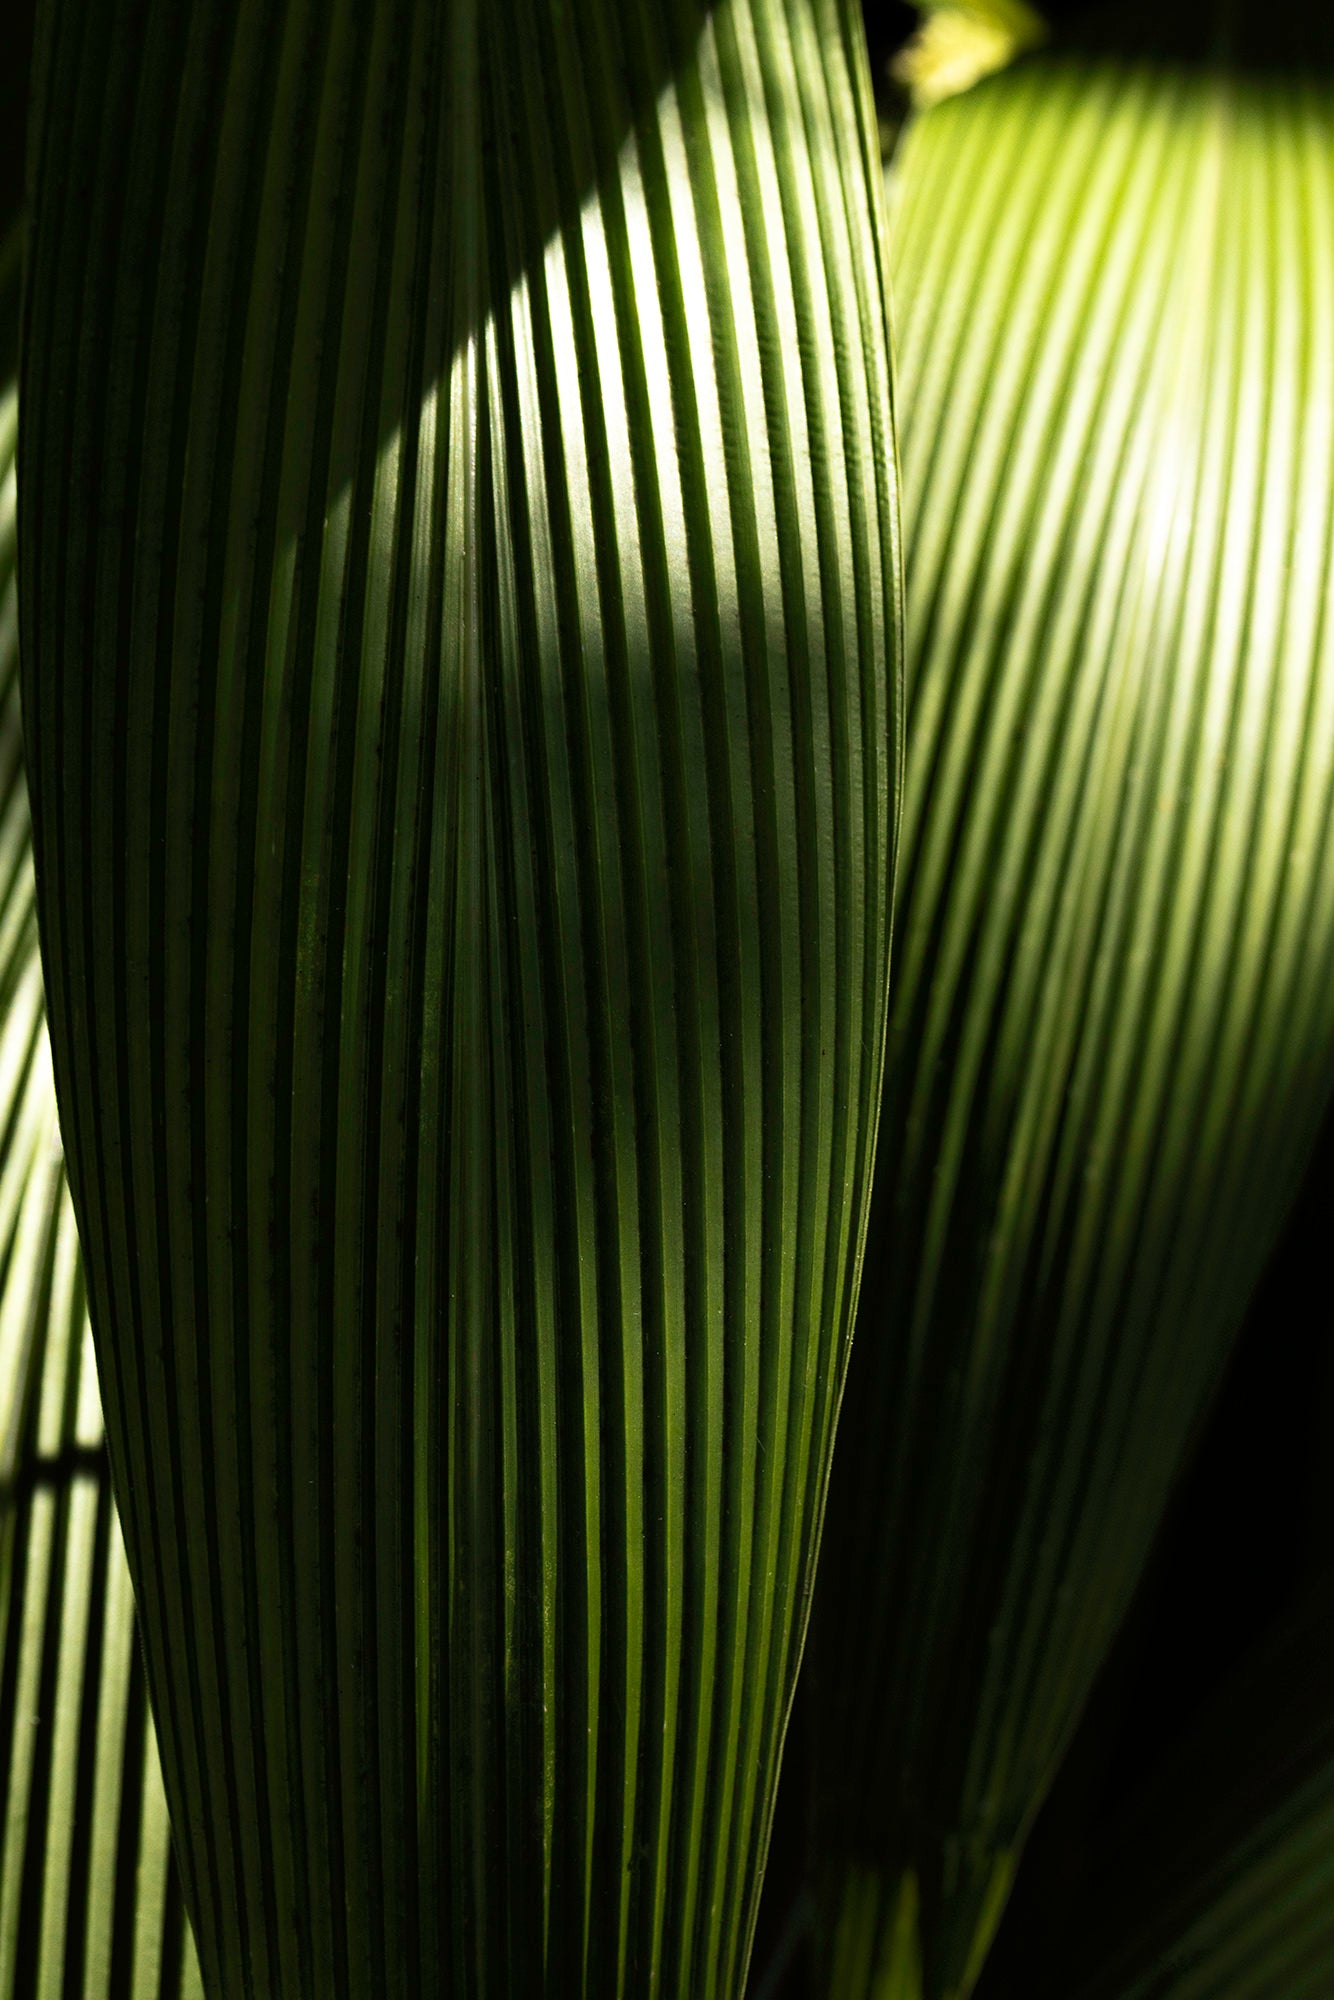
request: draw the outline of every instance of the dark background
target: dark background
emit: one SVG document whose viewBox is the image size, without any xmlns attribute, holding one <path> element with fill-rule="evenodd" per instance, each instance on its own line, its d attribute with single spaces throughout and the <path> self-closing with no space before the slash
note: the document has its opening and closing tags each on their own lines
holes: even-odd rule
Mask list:
<svg viewBox="0 0 1334 2000">
<path fill-rule="evenodd" d="M 0 0 L 0 194 L 8 207 L 22 186 L 23 151 L 25 131 L 25 109 L 33 30 L 33 0 Z"/>
</svg>

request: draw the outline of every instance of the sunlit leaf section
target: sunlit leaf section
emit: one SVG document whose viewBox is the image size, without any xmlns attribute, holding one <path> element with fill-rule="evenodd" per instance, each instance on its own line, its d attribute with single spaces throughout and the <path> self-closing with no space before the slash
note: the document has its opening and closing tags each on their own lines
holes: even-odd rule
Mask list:
<svg viewBox="0 0 1334 2000">
<path fill-rule="evenodd" d="M 741 1993 L 852 1321 L 879 1092 L 900 755 L 898 547 L 879 168 L 859 12 L 850 0 L 259 1 L 192 7 L 50 0 L 39 58 L 23 439 L 25 698 L 56 1071 L 118 1487 L 186 1892 L 211 1996 L 733 1998 Z"/>
<path fill-rule="evenodd" d="M 812 1646 L 825 1991 L 839 1999 L 964 1996 L 976 1980 L 1023 1842 L 1136 1580 L 1171 1486 L 1299 1177 L 1334 1078 L 1334 516 L 1334 103 L 1321 71 L 1053 55 L 1033 58 L 918 120 L 894 169 L 894 258 L 908 616 L 908 767 L 885 1090 L 863 1298 L 834 1475 Z"/>
</svg>

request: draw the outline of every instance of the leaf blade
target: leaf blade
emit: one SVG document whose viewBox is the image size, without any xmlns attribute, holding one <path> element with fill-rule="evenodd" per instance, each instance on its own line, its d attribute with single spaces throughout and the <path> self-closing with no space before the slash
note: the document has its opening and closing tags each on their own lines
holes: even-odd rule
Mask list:
<svg viewBox="0 0 1334 2000">
<path fill-rule="evenodd" d="M 1137 1574 L 1169 1486 L 1300 1172 L 1330 1085 L 1329 652 L 1322 611 L 1331 519 L 1325 398 L 1330 130 L 1323 70 L 1308 85 L 1250 52 L 1213 68 L 1068 52 L 1030 60 L 917 122 L 893 175 L 908 605 L 909 755 L 896 964 L 872 1241 L 879 1264 L 864 1291 L 812 1643 L 823 1835 L 836 1851 L 824 1927 L 832 1939 L 844 1879 L 855 1972 L 824 1968 L 832 1991 L 966 1993 L 975 1978 L 1019 1848 Z M 905 1895 L 921 1914 L 896 1932 Z"/>
<path fill-rule="evenodd" d="M 87 2000 L 170 2000 L 196 1989 L 198 1970 L 170 1854 L 166 1803 L 134 1634 L 134 1601 L 113 1503 L 74 1218 L 65 1178 L 44 1009 L 19 712 L 15 540 L 17 391 L 12 378 L 0 393 L 0 1771 L 0 1995 L 54 2000 L 77 1987 Z M 0 289 L 0 318 L 17 309 L 17 257 Z"/>
<path fill-rule="evenodd" d="M 124 1449 L 127 1544 L 143 1602 L 166 1774 L 209 1985 L 220 1991 L 736 1991 L 743 1976 L 848 1336 L 878 1090 L 898 756 L 898 560 L 878 172 L 855 10 L 823 0 L 729 0 L 715 7 L 312 8 L 112 9 L 90 37 L 55 5 L 38 166 L 27 372 L 24 604 L 39 655 L 26 678 L 55 1041 L 112 1432 Z M 86 453 L 104 469 L 96 516 L 53 540 Z M 94 307 L 109 336 L 78 348 L 67 386 L 48 360 Z M 89 214 L 67 197 L 84 170 L 98 192 Z"/>
</svg>

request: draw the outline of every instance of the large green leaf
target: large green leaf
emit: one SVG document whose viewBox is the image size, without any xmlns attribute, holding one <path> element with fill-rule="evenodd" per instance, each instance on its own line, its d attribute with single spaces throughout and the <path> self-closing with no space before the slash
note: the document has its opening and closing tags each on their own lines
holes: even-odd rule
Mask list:
<svg viewBox="0 0 1334 2000">
<path fill-rule="evenodd" d="M 24 696 L 55 1066 L 119 1495 L 187 1898 L 211 1995 L 735 1995 L 742 1981 L 851 1325 L 880 1078 L 898 761 L 897 547 L 878 165 L 859 20 L 850 0 L 350 0 L 50 1 L 39 24 L 21 463 Z"/>
<path fill-rule="evenodd" d="M 1017 1854 L 1128 1599 L 1172 1483 L 1302 1168 L 1334 1078 L 1334 513 L 1334 100 L 1324 67 L 1283 69 L 1282 8 L 1264 10 L 1257 49 L 1217 41 L 1210 61 L 1147 62 L 1053 49 L 925 115 L 905 139 L 892 218 L 904 491 L 909 756 L 884 1101 L 862 1303 L 836 1462 L 811 1646 L 825 1990 L 841 1999 L 968 1992 L 1003 1901 Z"/>
<path fill-rule="evenodd" d="M 169 1849 L 167 1811 L 134 1623 L 133 1596 L 107 1473 L 102 1421 L 75 1223 L 64 1172 L 43 1000 L 32 867 L 32 837 L 20 736 L 15 541 L 17 390 L 12 375 L 0 388 L 0 2000 L 180 2000 L 198 1989 L 198 1970 Z M 0 320 L 17 292 L 17 233 L 0 247 Z"/>
<path fill-rule="evenodd" d="M 1327 2000 L 1334 1987 L 1334 1603 L 1327 1580 L 1255 1650 L 1197 1726 L 1125 1810 L 1096 1856 L 1092 1891 L 1058 1993 L 1084 2000 Z M 1077 1966 L 1101 1961 L 1098 1972 L 1082 1980 Z"/>
</svg>

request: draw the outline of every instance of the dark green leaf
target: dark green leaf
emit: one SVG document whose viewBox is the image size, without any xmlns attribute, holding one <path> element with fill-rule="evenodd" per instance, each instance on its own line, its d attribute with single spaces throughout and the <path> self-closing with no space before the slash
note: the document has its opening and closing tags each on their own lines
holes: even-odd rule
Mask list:
<svg viewBox="0 0 1334 2000">
<path fill-rule="evenodd" d="M 1334 1605 L 1327 1580 L 1258 1647 L 1207 1714 L 1122 1815 L 1098 1854 L 1083 1933 L 1059 1991 L 1082 2000 L 1327 2000 L 1334 1987 Z M 1093 1961 L 1102 1968 L 1086 1981 L 1076 1967 Z"/>
<path fill-rule="evenodd" d="M 736 1995 L 742 1983 L 851 1322 L 880 1076 L 898 758 L 897 559 L 878 156 L 853 0 L 377 0 L 50 2 L 40 22 L 21 472 L 25 700 L 56 1073 L 123 1517 L 187 1895 L 215 1996 Z"/>
<path fill-rule="evenodd" d="M 0 2000 L 184 2000 L 200 1991 L 198 1968 L 170 1855 L 166 1804 L 135 1630 L 131 1585 L 108 1479 L 102 1419 L 74 1216 L 64 1173 L 43 1001 L 32 868 L 32 836 L 20 735 L 15 524 L 17 389 L 12 377 L 0 387 Z M 0 255 L 0 318 L 17 286 L 17 262 L 6 277 Z"/>
</svg>

